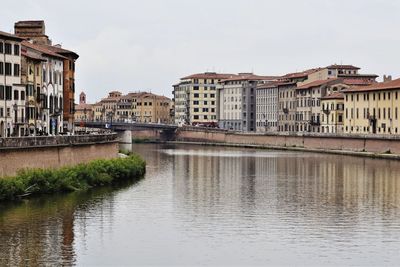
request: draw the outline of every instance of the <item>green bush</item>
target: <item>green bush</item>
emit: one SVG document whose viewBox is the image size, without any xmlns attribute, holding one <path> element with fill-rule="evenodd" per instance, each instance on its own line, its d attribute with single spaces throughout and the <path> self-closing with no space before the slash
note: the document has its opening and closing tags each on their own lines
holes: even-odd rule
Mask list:
<svg viewBox="0 0 400 267">
<path fill-rule="evenodd" d="M 42 194 L 49 194 L 59 192 L 68 192 L 81 190 L 85 190 L 92 187 L 108 185 L 128 180 L 133 180 L 141 178 L 145 174 L 146 164 L 143 159 L 136 155 L 132 155 L 126 158 L 121 158 L 106 160 L 96 160 L 88 163 L 82 164 L 72 167 L 66 167 L 59 169 L 50 169 L 46 170 L 40 169 L 25 170 L 21 171 L 14 177 L 7 177 L 0 180 L 0 201 L 7 200 L 11 200 L 27 196 Z"/>
</svg>

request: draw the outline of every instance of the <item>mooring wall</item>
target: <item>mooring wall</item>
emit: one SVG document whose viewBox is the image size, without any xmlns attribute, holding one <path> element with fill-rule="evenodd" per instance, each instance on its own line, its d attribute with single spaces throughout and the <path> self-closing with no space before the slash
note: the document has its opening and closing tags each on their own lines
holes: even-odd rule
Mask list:
<svg viewBox="0 0 400 267">
<path fill-rule="evenodd" d="M 103 135 L 62 136 L 48 137 L 35 137 L 13 138 L 6 138 L 0 139 L 0 177 L 15 175 L 19 169 L 34 168 L 56 168 L 64 166 L 69 166 L 91 161 L 97 159 L 106 159 L 118 157 L 118 140 L 116 134 L 105 134 Z"/>
</svg>

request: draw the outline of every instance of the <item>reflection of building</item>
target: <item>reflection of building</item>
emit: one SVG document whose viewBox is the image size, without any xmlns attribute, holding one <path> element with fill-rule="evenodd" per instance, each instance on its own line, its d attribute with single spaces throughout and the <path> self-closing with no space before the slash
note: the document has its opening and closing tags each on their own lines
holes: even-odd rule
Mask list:
<svg viewBox="0 0 400 267">
<path fill-rule="evenodd" d="M 378 134 L 398 134 L 400 130 L 399 115 L 400 103 L 399 99 L 400 89 L 400 78 L 392 81 L 388 81 L 381 83 L 376 83 L 368 86 L 353 88 L 344 91 L 345 97 L 345 114 L 344 127 L 346 133 L 367 134 L 367 133 Z"/>
</svg>

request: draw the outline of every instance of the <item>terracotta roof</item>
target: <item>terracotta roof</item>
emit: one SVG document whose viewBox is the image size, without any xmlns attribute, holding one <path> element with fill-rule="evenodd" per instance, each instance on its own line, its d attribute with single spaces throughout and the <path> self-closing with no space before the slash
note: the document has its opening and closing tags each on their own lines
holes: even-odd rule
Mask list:
<svg viewBox="0 0 400 267">
<path fill-rule="evenodd" d="M 262 89 L 275 88 L 279 86 L 279 85 L 283 85 L 287 83 L 280 81 L 270 81 L 272 82 L 268 82 L 260 84 L 257 87 L 257 89 Z"/>
<path fill-rule="evenodd" d="M 376 91 L 385 90 L 389 90 L 400 89 L 400 79 L 395 79 L 397 80 L 394 80 L 387 82 L 376 83 L 368 86 L 362 87 L 353 87 L 342 91 L 345 93 L 358 92 Z"/>
<path fill-rule="evenodd" d="M 23 21 L 19 21 L 14 24 L 14 25 L 18 27 L 18 26 L 25 27 L 31 27 L 44 26 L 44 20 L 27 20 Z"/>
<path fill-rule="evenodd" d="M 6 32 L 0 31 L 0 37 L 2 37 L 6 39 L 10 39 L 18 41 L 23 41 L 24 39 L 24 38 L 19 37 L 13 34 L 11 34 Z"/>
<path fill-rule="evenodd" d="M 65 55 L 72 55 L 74 58 L 75 59 L 79 58 L 79 55 L 76 53 L 72 51 L 56 46 L 42 45 L 44 46 L 48 49 L 58 54 Z"/>
<path fill-rule="evenodd" d="M 30 53 L 25 49 L 21 49 L 21 55 L 22 55 L 28 58 L 41 61 L 45 61 L 47 60 L 39 55 L 36 55 L 32 53 Z"/>
<path fill-rule="evenodd" d="M 75 106 L 75 110 L 84 110 L 86 108 L 87 110 L 91 110 L 93 105 L 91 104 L 76 104 Z"/>
<path fill-rule="evenodd" d="M 296 88 L 297 90 L 308 89 L 314 87 L 316 87 L 321 86 L 330 82 L 338 80 L 339 79 L 326 79 L 324 80 L 319 80 L 309 83 L 303 85 Z"/>
<path fill-rule="evenodd" d="M 344 99 L 344 94 L 341 92 L 336 92 L 331 94 L 321 98 L 322 100 L 329 99 Z"/>
<path fill-rule="evenodd" d="M 340 65 L 335 64 L 331 65 L 325 68 L 330 69 L 347 69 L 354 70 L 358 70 L 361 68 L 351 65 Z"/>
<path fill-rule="evenodd" d="M 343 83 L 348 85 L 363 86 L 367 86 L 372 84 L 375 83 L 369 80 L 363 79 L 349 78 L 345 78 L 344 80 L 343 78 Z"/>
<path fill-rule="evenodd" d="M 290 73 L 285 75 L 280 78 L 284 79 L 289 79 L 298 78 L 307 77 L 308 75 L 321 70 L 323 68 L 312 68 L 314 69 L 310 69 L 300 72 Z"/>
<path fill-rule="evenodd" d="M 203 73 L 195 74 L 181 78 L 181 80 L 192 79 L 227 79 L 232 77 L 236 75 L 234 74 L 223 74 L 212 72 L 207 72 Z"/>
<path fill-rule="evenodd" d="M 23 41 L 22 44 L 24 46 L 33 49 L 42 53 L 49 56 L 58 58 L 62 59 L 66 59 L 67 58 L 63 56 L 54 52 L 53 51 L 48 49 L 46 45 L 33 44 L 27 41 Z"/>
<path fill-rule="evenodd" d="M 259 81 L 260 80 L 268 80 L 273 81 L 271 80 L 275 80 L 279 77 L 273 76 L 261 76 L 252 74 L 248 73 L 250 74 L 242 74 L 236 75 L 232 77 L 227 79 L 224 79 L 220 82 L 236 81 L 240 81 L 255 80 Z"/>
</svg>

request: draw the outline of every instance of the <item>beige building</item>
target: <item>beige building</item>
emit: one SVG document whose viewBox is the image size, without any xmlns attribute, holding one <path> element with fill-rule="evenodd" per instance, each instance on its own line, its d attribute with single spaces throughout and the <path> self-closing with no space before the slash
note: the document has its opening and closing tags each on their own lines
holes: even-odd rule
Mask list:
<svg viewBox="0 0 400 267">
<path fill-rule="evenodd" d="M 235 74 L 220 74 L 213 72 L 207 72 L 205 73 L 195 74 L 182 78 L 178 84 L 173 85 L 174 104 L 175 124 L 181 124 L 196 125 L 198 124 L 216 126 L 217 124 L 217 85 L 222 80 L 232 78 Z"/>
<path fill-rule="evenodd" d="M 172 104 L 172 100 L 164 96 L 157 95 L 150 93 L 144 92 L 139 93 L 134 93 L 132 103 L 132 112 L 133 120 L 137 122 L 146 123 L 170 123 L 171 108 Z"/>
<path fill-rule="evenodd" d="M 79 102 L 79 104 L 75 106 L 74 120 L 79 122 L 80 121 L 92 121 L 94 120 L 94 116 L 93 105 L 91 104 L 87 104 L 86 99 L 86 95 L 83 91 L 80 95 Z"/>
<path fill-rule="evenodd" d="M 321 133 L 327 133 L 340 134 L 344 132 L 344 127 L 343 129 L 344 121 L 344 96 L 343 92 L 335 92 L 321 98 L 321 105 L 322 109 L 321 118 Z"/>
<path fill-rule="evenodd" d="M 358 88 L 354 87 L 344 91 L 344 100 L 345 110 L 344 129 L 345 133 L 364 134 L 382 134 L 386 135 L 391 134 L 398 134 L 400 129 L 399 117 L 400 100 L 399 102 L 400 86 L 400 79 L 396 79 L 396 80 L 373 84 L 369 86 L 359 87 Z"/>
</svg>

